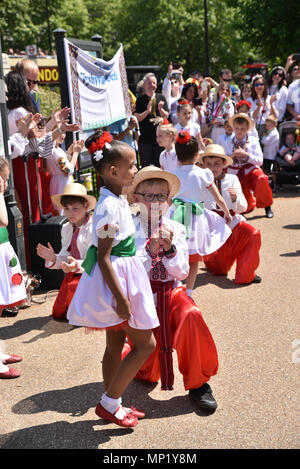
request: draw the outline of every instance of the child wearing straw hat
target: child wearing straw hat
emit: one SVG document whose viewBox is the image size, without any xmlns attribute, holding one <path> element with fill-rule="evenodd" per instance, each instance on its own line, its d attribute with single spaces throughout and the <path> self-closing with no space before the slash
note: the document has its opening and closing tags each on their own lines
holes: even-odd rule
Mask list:
<svg viewBox="0 0 300 469">
<path fill-rule="evenodd" d="M 237 175 L 241 183 L 242 189 L 248 204 L 245 213 L 253 211 L 255 207 L 260 208 L 265 208 L 266 217 L 271 219 L 274 215 L 271 206 L 273 202 L 272 191 L 269 185 L 268 176 L 264 173 L 260 167 L 263 163 L 263 154 L 258 140 L 247 133 L 253 128 L 254 122 L 248 114 L 240 113 L 229 118 L 230 125 L 234 128 L 234 133 L 230 139 L 224 144 L 225 153 L 233 158 L 233 165 L 228 166 L 227 171 L 228 173 Z"/>
<path fill-rule="evenodd" d="M 206 266 L 211 273 L 215 275 L 226 275 L 236 260 L 235 284 L 243 284 L 260 283 L 262 278 L 255 274 L 259 263 L 259 251 L 261 244 L 261 236 L 259 230 L 246 222 L 245 218 L 240 214 L 247 209 L 247 202 L 243 194 L 239 179 L 235 175 L 226 173 L 225 169 L 232 164 L 232 158 L 226 155 L 222 146 L 218 145 L 209 145 L 199 157 L 199 161 L 202 162 L 205 168 L 209 168 L 213 173 L 216 186 L 223 197 L 229 209 L 232 216 L 232 220 L 229 224 L 232 231 L 230 236 L 222 247 L 213 253 L 204 257 L 203 259 Z M 209 209 L 215 211 L 223 217 L 223 213 L 219 209 L 210 193 L 208 191 L 204 196 L 204 206 Z"/>
<path fill-rule="evenodd" d="M 72 299 L 83 271 L 81 265 L 91 244 L 92 236 L 92 219 L 89 212 L 95 208 L 96 202 L 95 197 L 88 195 L 85 187 L 78 183 L 70 183 L 65 186 L 63 193 L 53 195 L 51 198 L 53 203 L 64 210 L 64 214 L 68 218 L 68 222 L 62 226 L 61 237 L 61 249 L 59 253 L 55 254 L 54 250 L 49 242 L 47 247 L 39 243 L 37 247 L 37 252 L 39 256 L 45 260 L 45 267 L 53 269 L 62 269 L 66 274 L 53 307 L 52 314 L 54 319 L 62 320 L 66 319 L 66 314 L 70 303 Z"/>
<path fill-rule="evenodd" d="M 142 259 L 150 280 L 153 294 L 156 299 L 157 313 L 161 324 L 154 331 L 156 339 L 156 348 L 142 366 L 136 376 L 137 379 L 153 382 L 161 381 L 161 390 L 172 390 L 174 381 L 172 349 L 176 349 L 178 366 L 182 375 L 185 389 L 189 391 L 189 395 L 199 408 L 211 410 L 215 410 L 217 405 L 208 382 L 211 376 L 216 374 L 218 367 L 218 358 L 214 341 L 200 311 L 192 300 L 187 296 L 185 287 L 180 283 L 189 275 L 189 264 L 188 245 L 186 239 L 186 229 L 184 225 L 165 216 L 171 200 L 179 190 L 180 184 L 178 177 L 171 173 L 152 166 L 144 168 L 135 175 L 134 182 L 126 191 L 128 202 L 137 204 L 138 208 L 137 214 L 133 218 L 136 230 L 135 239 L 137 255 Z M 130 340 L 123 348 L 123 357 L 131 350 Z"/>
</svg>

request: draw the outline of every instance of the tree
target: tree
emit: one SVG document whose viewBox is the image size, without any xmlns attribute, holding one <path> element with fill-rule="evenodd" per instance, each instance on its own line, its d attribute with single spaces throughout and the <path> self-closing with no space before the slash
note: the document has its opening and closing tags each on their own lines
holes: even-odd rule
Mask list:
<svg viewBox="0 0 300 469">
<path fill-rule="evenodd" d="M 234 22 L 240 33 L 242 41 L 250 43 L 264 59 L 272 63 L 276 62 L 285 65 L 286 59 L 291 53 L 299 52 L 300 37 L 299 18 L 299 2 L 295 0 L 289 0 L 285 2 L 281 0 L 250 0 L 227 0 L 228 5 L 236 7 Z"/>
</svg>

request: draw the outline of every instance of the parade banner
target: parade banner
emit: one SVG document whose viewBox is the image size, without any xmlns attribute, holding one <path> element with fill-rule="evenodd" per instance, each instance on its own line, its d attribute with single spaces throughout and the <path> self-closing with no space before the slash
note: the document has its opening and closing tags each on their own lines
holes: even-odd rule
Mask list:
<svg viewBox="0 0 300 469">
<path fill-rule="evenodd" d="M 80 125 L 81 131 L 85 132 L 98 128 L 107 126 L 116 121 L 130 116 L 131 112 L 125 63 L 122 44 L 112 59 L 108 62 L 98 58 L 93 57 L 70 42 L 66 39 L 64 39 L 66 65 L 72 122 Z"/>
</svg>

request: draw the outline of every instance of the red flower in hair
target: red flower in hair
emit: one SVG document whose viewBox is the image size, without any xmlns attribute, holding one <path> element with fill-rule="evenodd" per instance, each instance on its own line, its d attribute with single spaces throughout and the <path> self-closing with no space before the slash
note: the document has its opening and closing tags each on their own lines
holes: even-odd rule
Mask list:
<svg viewBox="0 0 300 469">
<path fill-rule="evenodd" d="M 178 104 L 182 105 L 189 104 L 191 103 L 186 99 L 179 99 L 178 102 Z"/>
<path fill-rule="evenodd" d="M 104 131 L 102 135 L 94 142 L 91 143 L 88 148 L 88 152 L 91 154 L 93 154 L 98 150 L 102 150 L 105 146 L 106 143 L 110 143 L 113 140 L 111 135 L 106 131 Z"/>
<path fill-rule="evenodd" d="M 179 131 L 176 138 L 176 142 L 181 143 L 179 144 L 184 144 L 190 141 L 191 137 L 190 133 L 187 131 Z"/>
<path fill-rule="evenodd" d="M 241 106 L 246 105 L 250 110 L 251 106 L 250 102 L 249 102 L 245 100 L 242 100 L 240 101 L 236 104 L 236 109 L 240 108 Z"/>
<path fill-rule="evenodd" d="M 162 122 L 161 121 L 161 125 L 168 125 L 171 123 L 167 120 L 169 119 L 164 118 Z"/>
</svg>

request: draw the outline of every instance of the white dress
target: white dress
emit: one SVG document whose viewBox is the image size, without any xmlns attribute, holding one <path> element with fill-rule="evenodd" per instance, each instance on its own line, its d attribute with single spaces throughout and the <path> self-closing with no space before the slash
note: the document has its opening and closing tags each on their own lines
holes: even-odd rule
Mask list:
<svg viewBox="0 0 300 469">
<path fill-rule="evenodd" d="M 175 150 L 175 146 L 169 151 L 165 150 L 161 152 L 159 159 L 160 165 L 165 171 L 169 171 L 171 172 L 179 167 L 177 155 Z"/>
<path fill-rule="evenodd" d="M 27 297 L 25 285 L 20 264 L 17 256 L 10 242 L 3 240 L 0 243 L 0 273 L 1 277 L 0 288 L 0 312 L 5 307 L 13 306 L 26 301 Z M 8 238 L 8 235 L 6 228 L 0 228 L 1 233 L 5 238 L 5 230 Z"/>
<path fill-rule="evenodd" d="M 226 223 L 225 219 L 211 210 L 204 208 L 202 215 L 192 215 L 191 222 L 190 237 L 187 239 L 189 251 L 189 255 L 198 254 L 202 256 L 210 254 L 219 249 L 226 241 L 231 234 L 231 230 Z M 214 182 L 214 176 L 210 169 L 203 169 L 195 165 L 181 165 L 178 169 L 172 172 L 180 179 L 181 185 L 180 191 L 174 197 L 182 200 L 186 203 L 202 203 L 204 200 L 204 194 Z M 173 203 L 166 214 L 172 219 L 175 211 L 175 207 Z"/>
<path fill-rule="evenodd" d="M 201 131 L 200 126 L 198 123 L 190 121 L 187 126 L 183 127 L 179 122 L 174 126 L 177 131 L 187 131 L 191 134 L 190 135 L 196 138 L 200 134 L 201 136 Z"/>
<path fill-rule="evenodd" d="M 68 310 L 67 317 L 71 325 L 95 328 L 106 328 L 120 324 L 125 321 L 119 317 L 115 311 L 116 301 L 104 278 L 97 262 L 89 275 L 84 271 Z M 131 317 L 128 322 L 129 326 L 136 329 L 151 329 L 159 326 L 157 315 L 149 279 L 142 262 L 137 256 L 127 257 L 111 256 L 111 263 L 124 294 L 129 299 L 131 310 Z M 113 247 L 129 237 L 134 235 L 135 229 L 127 200 L 123 195 L 118 197 L 105 188 L 101 188 L 101 192 L 94 212 L 92 242 L 94 246 L 98 245 L 98 233 L 103 232 L 103 227 L 107 227 L 109 232 L 109 227 L 113 226 L 117 231 L 113 243 Z"/>
</svg>

